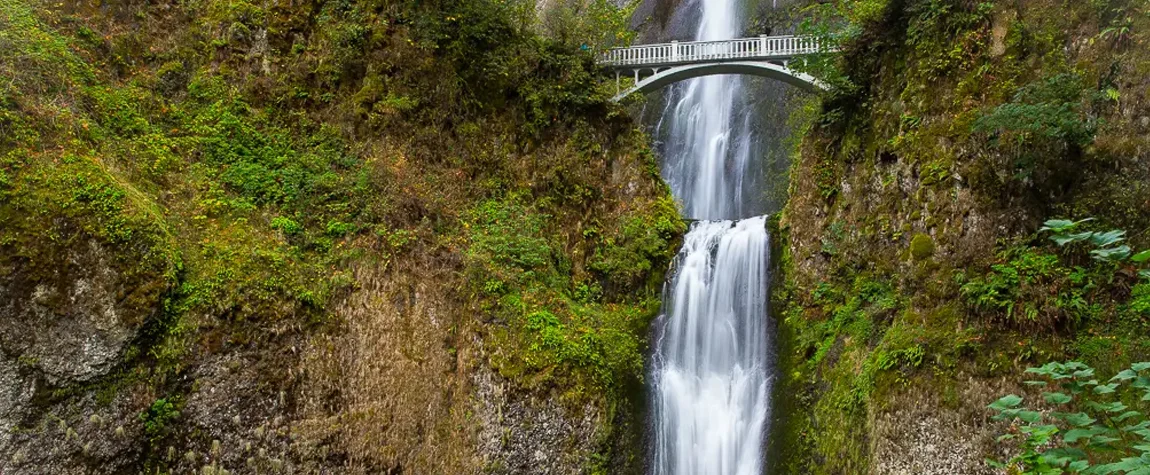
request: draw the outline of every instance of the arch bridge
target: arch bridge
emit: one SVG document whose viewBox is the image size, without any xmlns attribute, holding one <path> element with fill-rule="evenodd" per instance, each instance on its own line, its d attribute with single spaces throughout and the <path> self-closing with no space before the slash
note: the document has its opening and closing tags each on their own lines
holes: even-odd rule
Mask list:
<svg viewBox="0 0 1150 475">
<path fill-rule="evenodd" d="M 600 58 L 599 64 L 616 72 L 617 95 L 612 100 L 618 101 L 635 92 L 645 93 L 685 79 L 718 74 L 749 74 L 778 80 L 809 91 L 829 89 L 825 83 L 809 75 L 789 69 L 787 63 L 798 56 L 836 51 L 819 38 L 814 36 L 763 36 L 717 41 L 677 42 L 642 45 L 611 49 Z M 619 80 L 624 72 L 634 76 L 634 84 L 626 90 L 619 90 Z"/>
</svg>

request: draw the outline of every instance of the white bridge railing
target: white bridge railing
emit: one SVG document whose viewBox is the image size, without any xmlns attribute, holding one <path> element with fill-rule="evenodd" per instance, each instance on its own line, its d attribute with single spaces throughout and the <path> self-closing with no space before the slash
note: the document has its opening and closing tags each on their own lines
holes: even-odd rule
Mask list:
<svg viewBox="0 0 1150 475">
<path fill-rule="evenodd" d="M 669 65 L 742 59 L 787 60 L 793 56 L 835 51 L 815 36 L 765 36 L 717 41 L 676 42 L 644 45 L 611 49 L 601 57 L 600 64 L 611 67 L 650 66 Z"/>
</svg>

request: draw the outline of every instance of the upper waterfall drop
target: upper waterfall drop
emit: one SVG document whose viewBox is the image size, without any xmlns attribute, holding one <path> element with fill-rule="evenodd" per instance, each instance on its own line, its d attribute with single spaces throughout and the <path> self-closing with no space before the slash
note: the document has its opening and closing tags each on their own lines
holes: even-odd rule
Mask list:
<svg viewBox="0 0 1150 475">
<path fill-rule="evenodd" d="M 694 219 L 733 219 L 751 216 L 759 211 L 749 206 L 745 178 L 750 167 L 750 149 L 746 124 L 736 121 L 736 101 L 742 96 L 743 78 L 732 75 L 699 77 L 686 83 L 667 105 L 663 115 L 667 124 L 664 175 L 675 197 L 683 202 L 686 217 Z M 738 24 L 734 15 L 737 8 L 733 0 L 703 1 L 701 21 L 696 34 L 698 40 L 713 41 L 735 38 L 738 32 Z"/>
</svg>

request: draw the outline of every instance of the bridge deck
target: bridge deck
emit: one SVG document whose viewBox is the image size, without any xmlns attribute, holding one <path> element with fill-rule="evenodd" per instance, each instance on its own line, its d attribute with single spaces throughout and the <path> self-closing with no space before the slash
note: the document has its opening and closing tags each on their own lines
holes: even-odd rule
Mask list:
<svg viewBox="0 0 1150 475">
<path fill-rule="evenodd" d="M 613 69 L 653 68 L 735 60 L 785 61 L 796 56 L 831 51 L 833 50 L 822 43 L 818 37 L 810 36 L 764 36 L 718 41 L 675 42 L 658 44 L 653 44 L 611 49 L 600 58 L 600 64 Z"/>
</svg>

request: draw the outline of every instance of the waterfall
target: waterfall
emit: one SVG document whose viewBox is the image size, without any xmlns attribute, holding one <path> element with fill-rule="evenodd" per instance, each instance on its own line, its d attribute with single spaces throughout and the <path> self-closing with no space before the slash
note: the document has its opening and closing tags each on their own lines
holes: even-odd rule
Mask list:
<svg viewBox="0 0 1150 475">
<path fill-rule="evenodd" d="M 728 219 L 762 213 L 761 207 L 755 206 L 760 191 L 753 186 L 760 168 L 751 159 L 751 143 L 746 111 L 742 110 L 746 100 L 741 76 L 705 76 L 686 82 L 672 92 L 661 121 L 667 124 L 666 133 L 664 175 L 676 198 L 683 202 L 686 217 L 698 219 Z M 738 31 L 735 0 L 700 0 L 703 14 L 696 34 L 697 40 L 714 41 L 734 38 Z"/>
<path fill-rule="evenodd" d="M 768 239 L 763 216 L 739 221 L 697 222 L 687 235 L 677 261 L 677 273 L 668 286 L 666 311 L 660 320 L 664 327 L 657 343 L 656 371 L 655 474 L 722 474 L 759 475 L 762 469 L 762 443 L 768 411 L 767 344 L 765 323 L 767 307 L 767 265 Z"/>
<path fill-rule="evenodd" d="M 757 175 L 760 166 L 752 159 L 750 129 L 742 108 L 743 84 L 738 76 L 709 76 L 688 81 L 672 92 L 660 123 L 666 124 L 663 173 L 676 198 L 683 202 L 686 217 L 703 220 L 691 225 L 675 263 L 675 273 L 666 286 L 664 310 L 657 322 L 652 372 L 653 394 L 653 472 L 658 475 L 758 475 L 762 473 L 764 435 L 769 414 L 770 352 L 767 323 L 769 239 L 765 216 L 748 217 L 762 212 Z M 700 0 L 702 13 L 696 36 L 699 40 L 732 39 L 738 32 L 736 0 Z"/>
</svg>

